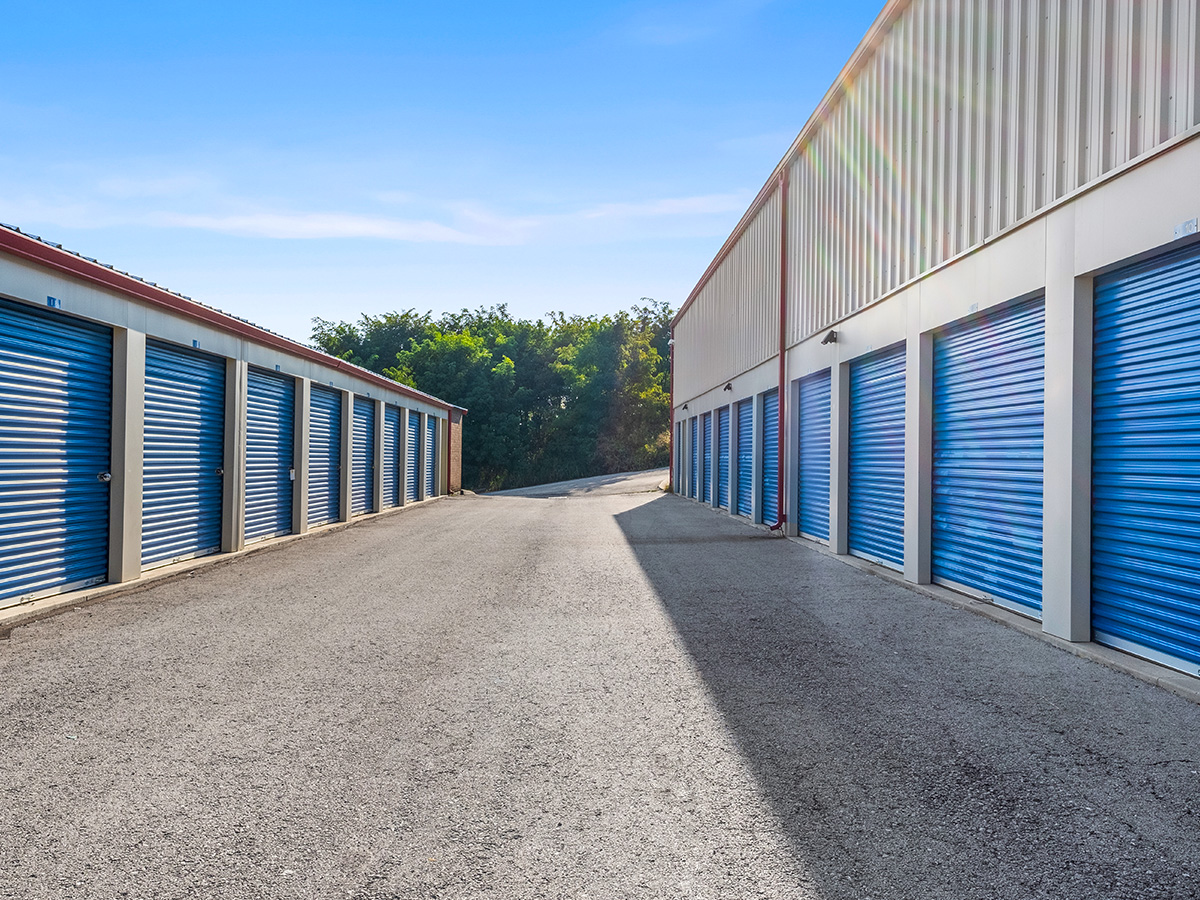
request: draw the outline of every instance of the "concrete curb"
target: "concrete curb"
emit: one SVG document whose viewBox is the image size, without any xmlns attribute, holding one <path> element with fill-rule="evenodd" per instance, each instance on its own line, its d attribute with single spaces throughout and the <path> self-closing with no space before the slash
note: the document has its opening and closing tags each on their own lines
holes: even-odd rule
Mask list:
<svg viewBox="0 0 1200 900">
<path fill-rule="evenodd" d="M 180 562 L 149 571 L 138 578 L 129 582 L 104 584 L 89 588 L 35 599 L 0 611 L 0 640 L 7 640 L 15 628 L 116 597 L 139 592 L 160 583 L 240 560 L 252 555 L 277 549 L 303 539 L 331 534 L 364 523 L 391 516 L 441 500 L 447 499 L 449 495 L 440 495 L 426 500 L 377 512 L 356 516 L 349 521 L 332 523 L 314 528 L 302 534 L 290 534 L 258 542 L 239 551 L 219 553 Z"/>
<path fill-rule="evenodd" d="M 980 600 L 939 585 L 907 582 L 900 573 L 860 558 L 833 553 L 827 546 L 804 537 L 786 536 L 788 540 L 910 591 L 989 619 L 1049 644 L 1060 650 L 1104 666 L 1165 690 L 1193 703 L 1200 704 L 1200 679 L 1150 661 L 1092 642 L 1070 642 L 1042 631 L 1039 621 L 984 600 Z M 767 527 L 701 504 L 696 504 L 699 508 L 757 530 L 770 533 Z M 680 501 L 693 502 L 689 498 L 679 497 Z"/>
</svg>

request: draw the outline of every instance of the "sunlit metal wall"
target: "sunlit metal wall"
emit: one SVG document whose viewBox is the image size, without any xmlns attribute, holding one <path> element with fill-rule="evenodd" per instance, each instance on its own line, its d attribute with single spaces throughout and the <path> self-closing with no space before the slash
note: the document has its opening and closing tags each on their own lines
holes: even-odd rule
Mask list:
<svg viewBox="0 0 1200 900">
<path fill-rule="evenodd" d="M 1015 226 L 1065 196 L 1165 144 L 1200 123 L 1200 0 L 916 0 L 888 4 L 769 182 L 788 173 L 788 345 L 817 332 L 954 257 Z M 778 193 L 769 193 L 733 235 L 733 249 L 703 277 L 678 321 L 677 343 L 700 352 L 678 353 L 677 397 L 684 398 L 762 361 L 769 342 L 764 331 L 737 335 L 743 316 L 757 323 L 776 319 L 757 305 L 769 302 L 766 286 L 779 271 L 779 261 L 765 253 L 763 273 L 745 273 L 746 255 L 737 251 L 750 236 L 769 230 L 764 214 L 779 224 Z M 750 282 L 765 289 L 752 295 L 753 312 L 745 309 Z"/>
<path fill-rule="evenodd" d="M 691 307 L 675 327 L 675 397 L 681 402 L 769 359 L 778 352 L 779 329 L 781 205 L 779 189 L 767 194 L 763 203 L 697 295 Z"/>
</svg>

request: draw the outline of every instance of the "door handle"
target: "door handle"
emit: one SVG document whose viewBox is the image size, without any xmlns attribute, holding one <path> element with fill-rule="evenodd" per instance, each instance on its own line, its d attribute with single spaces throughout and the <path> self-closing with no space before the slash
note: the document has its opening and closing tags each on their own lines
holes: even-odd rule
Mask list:
<svg viewBox="0 0 1200 900">
<path fill-rule="evenodd" d="M 103 483 L 107 483 L 111 482 L 112 478 L 111 473 L 107 472 L 102 472 L 97 475 L 97 480 Z"/>
</svg>

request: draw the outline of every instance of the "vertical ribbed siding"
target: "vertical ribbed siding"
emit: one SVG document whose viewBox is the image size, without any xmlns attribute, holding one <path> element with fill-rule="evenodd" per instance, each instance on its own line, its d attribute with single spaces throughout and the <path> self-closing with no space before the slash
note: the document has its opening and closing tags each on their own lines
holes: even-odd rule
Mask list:
<svg viewBox="0 0 1200 900">
<path fill-rule="evenodd" d="M 1138 265 L 1095 281 L 1093 422 L 1092 620 L 1095 639 L 1195 673 L 1200 662 L 1200 253 L 1194 248 Z"/>
<path fill-rule="evenodd" d="M 803 534 L 825 540 L 829 538 L 831 424 L 831 373 L 828 369 L 804 378 L 800 383 L 799 409 L 798 530 Z"/>
<path fill-rule="evenodd" d="M 737 470 L 735 508 L 735 514 L 748 517 L 752 515 L 753 483 L 753 400 L 748 399 L 737 403 Z"/>
<path fill-rule="evenodd" d="M 406 457 L 406 481 L 405 490 L 406 502 L 416 501 L 418 497 L 419 473 L 421 463 L 420 444 L 420 414 L 414 411 L 409 411 L 407 436 Z"/>
<path fill-rule="evenodd" d="M 314 526 L 336 521 L 339 517 L 341 472 L 342 461 L 341 454 L 342 401 L 340 392 L 314 384 L 311 389 L 310 404 L 308 511 L 309 524 Z"/>
<path fill-rule="evenodd" d="M 1045 346 L 1045 308 L 1042 300 L 992 312 L 938 334 L 934 344 L 932 502 L 932 574 L 935 580 L 968 588 L 1040 613 L 1042 600 L 1043 480 Z"/>
<path fill-rule="evenodd" d="M 400 459 L 400 410 L 396 407 L 386 404 L 384 411 L 382 492 L 384 507 L 394 507 L 400 504 L 400 486 L 399 481 Z"/>
<path fill-rule="evenodd" d="M 878 44 L 860 57 L 845 89 L 836 93 L 789 157 L 789 218 L 788 345 L 815 333 L 936 266 L 1020 222 L 1064 196 L 1200 124 L 1200 17 L 1198 0 L 990 0 L 959 4 L 936 0 L 914 0 L 887 25 Z M 694 306 L 702 310 L 687 332 L 730 329 L 746 297 L 727 286 L 733 255 L 699 289 Z M 694 348 L 687 342 L 677 356 L 690 397 L 693 366 L 700 375 L 715 349 L 711 340 Z M 704 389 L 750 367 L 712 372 Z"/>
<path fill-rule="evenodd" d="M 351 510 L 353 515 L 360 515 L 373 511 L 375 474 L 374 458 L 375 436 L 375 403 L 368 398 L 355 397 L 353 403 L 352 459 L 353 469 L 351 488 Z"/>
<path fill-rule="evenodd" d="M 290 377 L 250 368 L 247 378 L 245 492 L 245 536 L 248 542 L 290 533 L 292 528 L 295 381 Z"/>
<path fill-rule="evenodd" d="M 777 353 L 779 328 L 780 198 L 777 188 L 770 196 L 689 309 L 674 327 L 675 359 L 674 380 L 676 402 L 683 402 L 769 359 Z"/>
<path fill-rule="evenodd" d="M 0 606 L 105 581 L 107 573 L 109 512 L 109 486 L 98 477 L 110 469 L 112 362 L 112 331 L 68 318 L 0 302 Z"/>
<path fill-rule="evenodd" d="M 905 433 L 905 346 L 900 346 L 852 362 L 850 369 L 850 426 L 848 515 L 848 543 L 852 554 L 897 567 L 903 565 L 903 524 Z"/>
<path fill-rule="evenodd" d="M 185 348 L 149 340 L 146 345 L 141 562 L 144 568 L 216 552 L 220 550 L 224 475 L 225 361 Z"/>
<path fill-rule="evenodd" d="M 729 509 L 730 471 L 730 409 L 727 405 L 719 410 L 717 416 L 717 473 L 716 478 L 717 502 L 721 509 Z"/>
</svg>

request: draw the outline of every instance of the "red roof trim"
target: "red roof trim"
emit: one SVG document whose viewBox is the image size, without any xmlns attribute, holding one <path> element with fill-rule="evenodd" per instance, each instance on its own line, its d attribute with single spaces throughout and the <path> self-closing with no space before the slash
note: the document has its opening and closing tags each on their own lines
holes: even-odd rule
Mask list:
<svg viewBox="0 0 1200 900">
<path fill-rule="evenodd" d="M 298 356 L 410 397 L 446 409 L 448 415 L 451 410 L 467 411 L 437 398 L 253 325 L 85 259 L 26 235 L 0 227 L 0 251 L 77 278 L 115 290 L 125 295 L 204 323 L 268 347 Z"/>
</svg>

